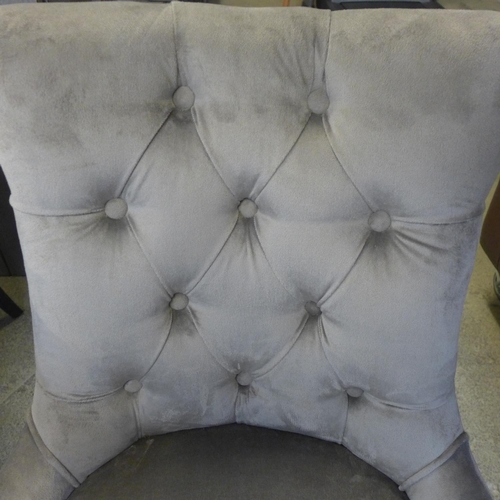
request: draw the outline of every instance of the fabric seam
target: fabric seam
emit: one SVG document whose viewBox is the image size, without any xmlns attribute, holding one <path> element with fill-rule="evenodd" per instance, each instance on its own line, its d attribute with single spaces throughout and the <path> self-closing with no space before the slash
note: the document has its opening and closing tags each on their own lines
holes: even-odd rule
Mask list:
<svg viewBox="0 0 500 500">
<path fill-rule="evenodd" d="M 139 414 L 139 410 L 137 398 L 133 397 L 132 405 L 134 416 L 136 431 L 136 440 L 141 438 L 143 437 L 143 433 L 142 426 Z"/>
<path fill-rule="evenodd" d="M 173 323 L 173 319 L 172 312 L 170 318 L 170 323 L 167 332 L 166 337 L 163 342 L 154 359 L 150 366 L 140 378 L 140 380 L 143 380 L 150 372 L 153 368 L 164 351 L 172 330 Z"/>
<path fill-rule="evenodd" d="M 352 264 L 343 277 L 336 287 L 319 301 L 318 303 L 319 307 L 332 297 L 340 288 L 344 283 L 358 262 L 367 246 L 368 242 L 370 239 L 370 233 L 369 233 L 359 253 L 356 257 Z"/>
<path fill-rule="evenodd" d="M 57 395 L 48 390 L 36 379 L 36 383 L 45 394 L 49 396 L 53 399 L 59 401 L 67 403 L 76 404 L 84 404 L 99 401 L 115 394 L 122 390 L 121 386 L 106 393 L 90 396 L 84 396 L 78 399 L 78 396 L 68 397 Z"/>
<path fill-rule="evenodd" d="M 304 133 L 310 121 L 312 114 L 312 112 L 305 122 L 297 137 L 286 154 L 273 172 L 255 197 L 256 202 L 265 189 L 270 183 L 273 178 L 274 178 L 278 171 L 282 166 L 295 148 L 300 139 Z"/>
<path fill-rule="evenodd" d="M 265 376 L 269 374 L 278 367 L 278 366 L 290 352 L 298 341 L 304 330 L 307 324 L 307 317 L 302 327 L 293 339 L 291 343 L 283 348 L 278 355 L 271 360 L 275 362 L 269 367 L 264 366 L 263 369 L 257 370 L 254 373 L 256 379 Z"/>
<path fill-rule="evenodd" d="M 168 288 L 160 276 L 156 268 L 148 256 L 139 239 L 131 222 L 129 215 L 126 216 L 127 223 L 137 243 L 140 250 L 153 272 L 156 276 L 160 284 L 170 298 L 172 294 L 169 292 Z"/>
<path fill-rule="evenodd" d="M 385 406 L 401 410 L 408 411 L 415 411 L 415 412 L 436 410 L 446 404 L 451 396 L 454 395 L 454 387 L 444 396 L 435 399 L 427 403 L 413 405 L 409 405 L 394 403 L 377 397 L 367 392 L 364 393 L 364 397 L 373 402 L 381 404 Z"/>
<path fill-rule="evenodd" d="M 483 212 L 463 219 L 454 221 L 442 222 L 436 222 L 414 221 L 408 220 L 404 218 L 391 217 L 392 222 L 398 222 L 404 224 L 409 224 L 431 226 L 450 226 L 454 225 L 463 224 L 474 221 L 482 217 Z"/>
<path fill-rule="evenodd" d="M 271 271 L 278 282 L 288 295 L 290 295 L 293 299 L 298 300 L 298 298 L 287 289 L 284 284 L 281 280 L 276 273 L 269 260 L 266 254 L 262 245 L 262 243 L 257 230 L 255 218 L 254 218 L 253 222 L 255 234 L 256 236 L 257 242 L 268 265 Z"/>
<path fill-rule="evenodd" d="M 167 122 L 172 113 L 172 108 L 167 112 L 167 116 L 164 118 L 159 127 L 155 132 L 150 140 L 147 144 L 135 163 L 129 174 L 128 174 L 125 182 L 122 188 L 119 193 L 119 197 L 123 197 L 122 196 L 125 190 L 130 182 L 133 175 L 148 150 L 160 132 Z"/>
<path fill-rule="evenodd" d="M 216 165 L 216 164 L 202 138 L 199 132 L 196 119 L 197 117 L 196 112 L 193 105 L 193 107 L 191 110 L 191 115 L 193 119 L 193 122 L 196 133 L 201 144 L 207 157 L 212 165 L 217 174 L 226 188 L 233 197 L 234 198 L 239 201 L 238 198 L 229 187 Z"/>
<path fill-rule="evenodd" d="M 370 205 L 353 180 L 340 160 L 335 150 L 330 137 L 327 130 L 326 124 L 327 120 L 326 115 L 323 115 L 323 125 L 324 131 L 331 149 L 334 156 L 340 167 L 347 177 L 349 181 L 355 189 L 359 195 L 371 212 L 374 212 L 373 208 Z"/>
<path fill-rule="evenodd" d="M 203 280 L 214 264 L 226 246 L 231 236 L 234 232 L 238 223 L 238 220 L 236 220 L 232 228 L 221 247 L 217 252 L 214 258 L 207 268 L 202 274 L 198 280 L 186 293 L 186 296 L 193 292 L 196 288 Z"/>
<path fill-rule="evenodd" d="M 15 211 L 21 213 L 28 215 L 42 217 L 70 217 L 90 215 L 101 212 L 105 212 L 102 207 L 85 210 L 77 210 L 73 213 L 69 212 L 65 213 L 57 213 L 56 211 L 52 212 L 49 211 L 45 213 L 37 212 L 34 211 L 28 207 L 23 207 L 23 205 L 15 202 L 10 202 L 10 204 Z"/>
<path fill-rule="evenodd" d="M 180 73 L 180 67 L 178 54 L 177 33 L 177 17 L 176 8 L 175 2 L 172 2 L 168 5 L 171 6 L 173 15 L 172 14 L 173 19 L 174 51 L 177 65 L 176 86 L 179 87 L 179 83 L 182 79 Z"/>
<path fill-rule="evenodd" d="M 410 487 L 420 480 L 425 478 L 437 469 L 452 457 L 458 449 L 469 441 L 469 437 L 466 432 L 462 432 L 444 452 L 437 458 L 421 469 L 409 478 L 402 482 L 399 487 L 399 491 L 405 491 Z"/>
<path fill-rule="evenodd" d="M 222 362 L 218 358 L 212 351 L 212 350 L 208 345 L 200 331 L 197 325 L 192 313 L 190 309 L 188 311 L 194 326 L 198 334 L 202 340 L 207 350 L 213 358 L 217 364 L 227 371 L 232 374 L 237 374 L 234 370 L 227 366 Z"/>
<path fill-rule="evenodd" d="M 72 486 L 76 488 L 81 484 L 75 477 L 57 458 L 43 441 L 36 427 L 31 410 L 28 410 L 27 423 L 30 434 L 43 459 L 53 468 Z"/>
</svg>

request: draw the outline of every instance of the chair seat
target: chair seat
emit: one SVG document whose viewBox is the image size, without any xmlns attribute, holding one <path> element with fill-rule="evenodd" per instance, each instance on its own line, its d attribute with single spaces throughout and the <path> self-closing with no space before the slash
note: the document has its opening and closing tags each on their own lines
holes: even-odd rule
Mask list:
<svg viewBox="0 0 500 500">
<path fill-rule="evenodd" d="M 343 446 L 302 435 L 236 424 L 217 427 L 183 431 L 140 440 L 94 473 L 70 496 L 70 500 L 121 500 L 136 499 L 153 500 L 157 499 L 180 500 L 328 500 L 400 500 L 409 498 L 390 479 L 352 454 Z"/>
</svg>

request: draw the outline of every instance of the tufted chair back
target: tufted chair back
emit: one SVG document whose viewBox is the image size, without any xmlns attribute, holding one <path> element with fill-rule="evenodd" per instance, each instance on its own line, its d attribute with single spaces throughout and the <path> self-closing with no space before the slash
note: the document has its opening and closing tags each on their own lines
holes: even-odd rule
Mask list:
<svg viewBox="0 0 500 500">
<path fill-rule="evenodd" d="M 62 500 L 97 468 L 143 436 L 236 422 L 296 432 L 339 443 L 392 478 L 413 500 L 491 499 L 475 467 L 461 423 L 454 388 L 460 318 L 477 244 L 486 194 L 500 169 L 500 15 L 494 13 L 384 10 L 334 13 L 304 9 L 249 9 L 183 4 L 106 3 L 102 4 L 9 6 L 0 8 L 0 160 L 9 181 L 28 275 L 37 363 L 37 381 L 27 437 L 3 478 L 4 498 Z M 31 471 L 36 492 L 20 480 L 22 472 Z"/>
</svg>

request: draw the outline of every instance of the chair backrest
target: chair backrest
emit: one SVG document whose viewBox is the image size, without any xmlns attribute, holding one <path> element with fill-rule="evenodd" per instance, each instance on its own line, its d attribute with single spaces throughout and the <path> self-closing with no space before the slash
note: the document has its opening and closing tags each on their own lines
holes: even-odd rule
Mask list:
<svg viewBox="0 0 500 500">
<path fill-rule="evenodd" d="M 13 6 L 0 9 L 0 161 L 9 181 L 28 275 L 37 360 L 37 381 L 30 428 L 76 484 L 139 437 L 188 428 L 239 422 L 303 433 L 341 443 L 403 485 L 460 439 L 463 432 L 454 391 L 459 322 L 479 236 L 484 199 L 500 169 L 500 16 L 494 13 L 395 10 L 328 12 L 309 9 L 247 9 L 175 3 L 170 5 L 110 2 L 102 4 Z"/>
</svg>

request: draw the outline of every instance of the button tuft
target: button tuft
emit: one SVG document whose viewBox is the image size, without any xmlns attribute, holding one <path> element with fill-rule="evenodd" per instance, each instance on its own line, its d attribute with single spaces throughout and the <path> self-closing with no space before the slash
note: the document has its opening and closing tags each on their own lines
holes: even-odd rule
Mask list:
<svg viewBox="0 0 500 500">
<path fill-rule="evenodd" d="M 190 109 L 194 104 L 195 100 L 195 96 L 193 92 L 189 87 L 185 86 L 181 86 L 173 93 L 173 102 L 176 108 L 182 111 L 186 111 Z"/>
<path fill-rule="evenodd" d="M 138 380 L 130 380 L 125 384 L 124 388 L 126 392 L 131 393 L 135 393 L 142 389 L 142 383 Z"/>
<path fill-rule="evenodd" d="M 176 293 L 172 298 L 171 302 L 170 303 L 170 307 L 174 310 L 179 311 L 185 309 L 188 305 L 189 301 L 188 297 L 184 294 L 180 293 Z"/>
<path fill-rule="evenodd" d="M 242 372 L 238 374 L 236 378 L 237 382 L 240 386 L 247 386 L 251 384 L 252 380 L 252 375 L 247 372 Z"/>
<path fill-rule="evenodd" d="M 325 89 L 319 88 L 311 92 L 308 97 L 307 103 L 309 108 L 312 113 L 318 114 L 322 114 L 326 112 L 330 104 L 328 96 Z"/>
<path fill-rule="evenodd" d="M 362 396 L 364 392 L 361 388 L 355 387 L 348 387 L 346 391 L 349 396 L 354 398 L 358 398 Z"/>
<path fill-rule="evenodd" d="M 379 210 L 372 213 L 368 219 L 368 223 L 371 229 L 377 232 L 383 232 L 390 228 L 391 224 L 391 218 L 387 211 Z"/>
<path fill-rule="evenodd" d="M 309 301 L 304 305 L 305 309 L 309 314 L 313 316 L 317 316 L 321 315 L 321 310 L 318 305 L 314 302 L 313 301 Z"/>
<path fill-rule="evenodd" d="M 249 199 L 245 199 L 240 202 L 238 209 L 241 214 L 244 218 L 250 218 L 254 217 L 258 210 L 258 208 L 254 201 L 253 201 Z"/>
<path fill-rule="evenodd" d="M 128 208 L 127 203 L 121 198 L 116 198 L 109 200 L 106 204 L 104 209 L 106 216 L 112 219 L 119 219 L 123 218 L 127 214 Z"/>
</svg>

